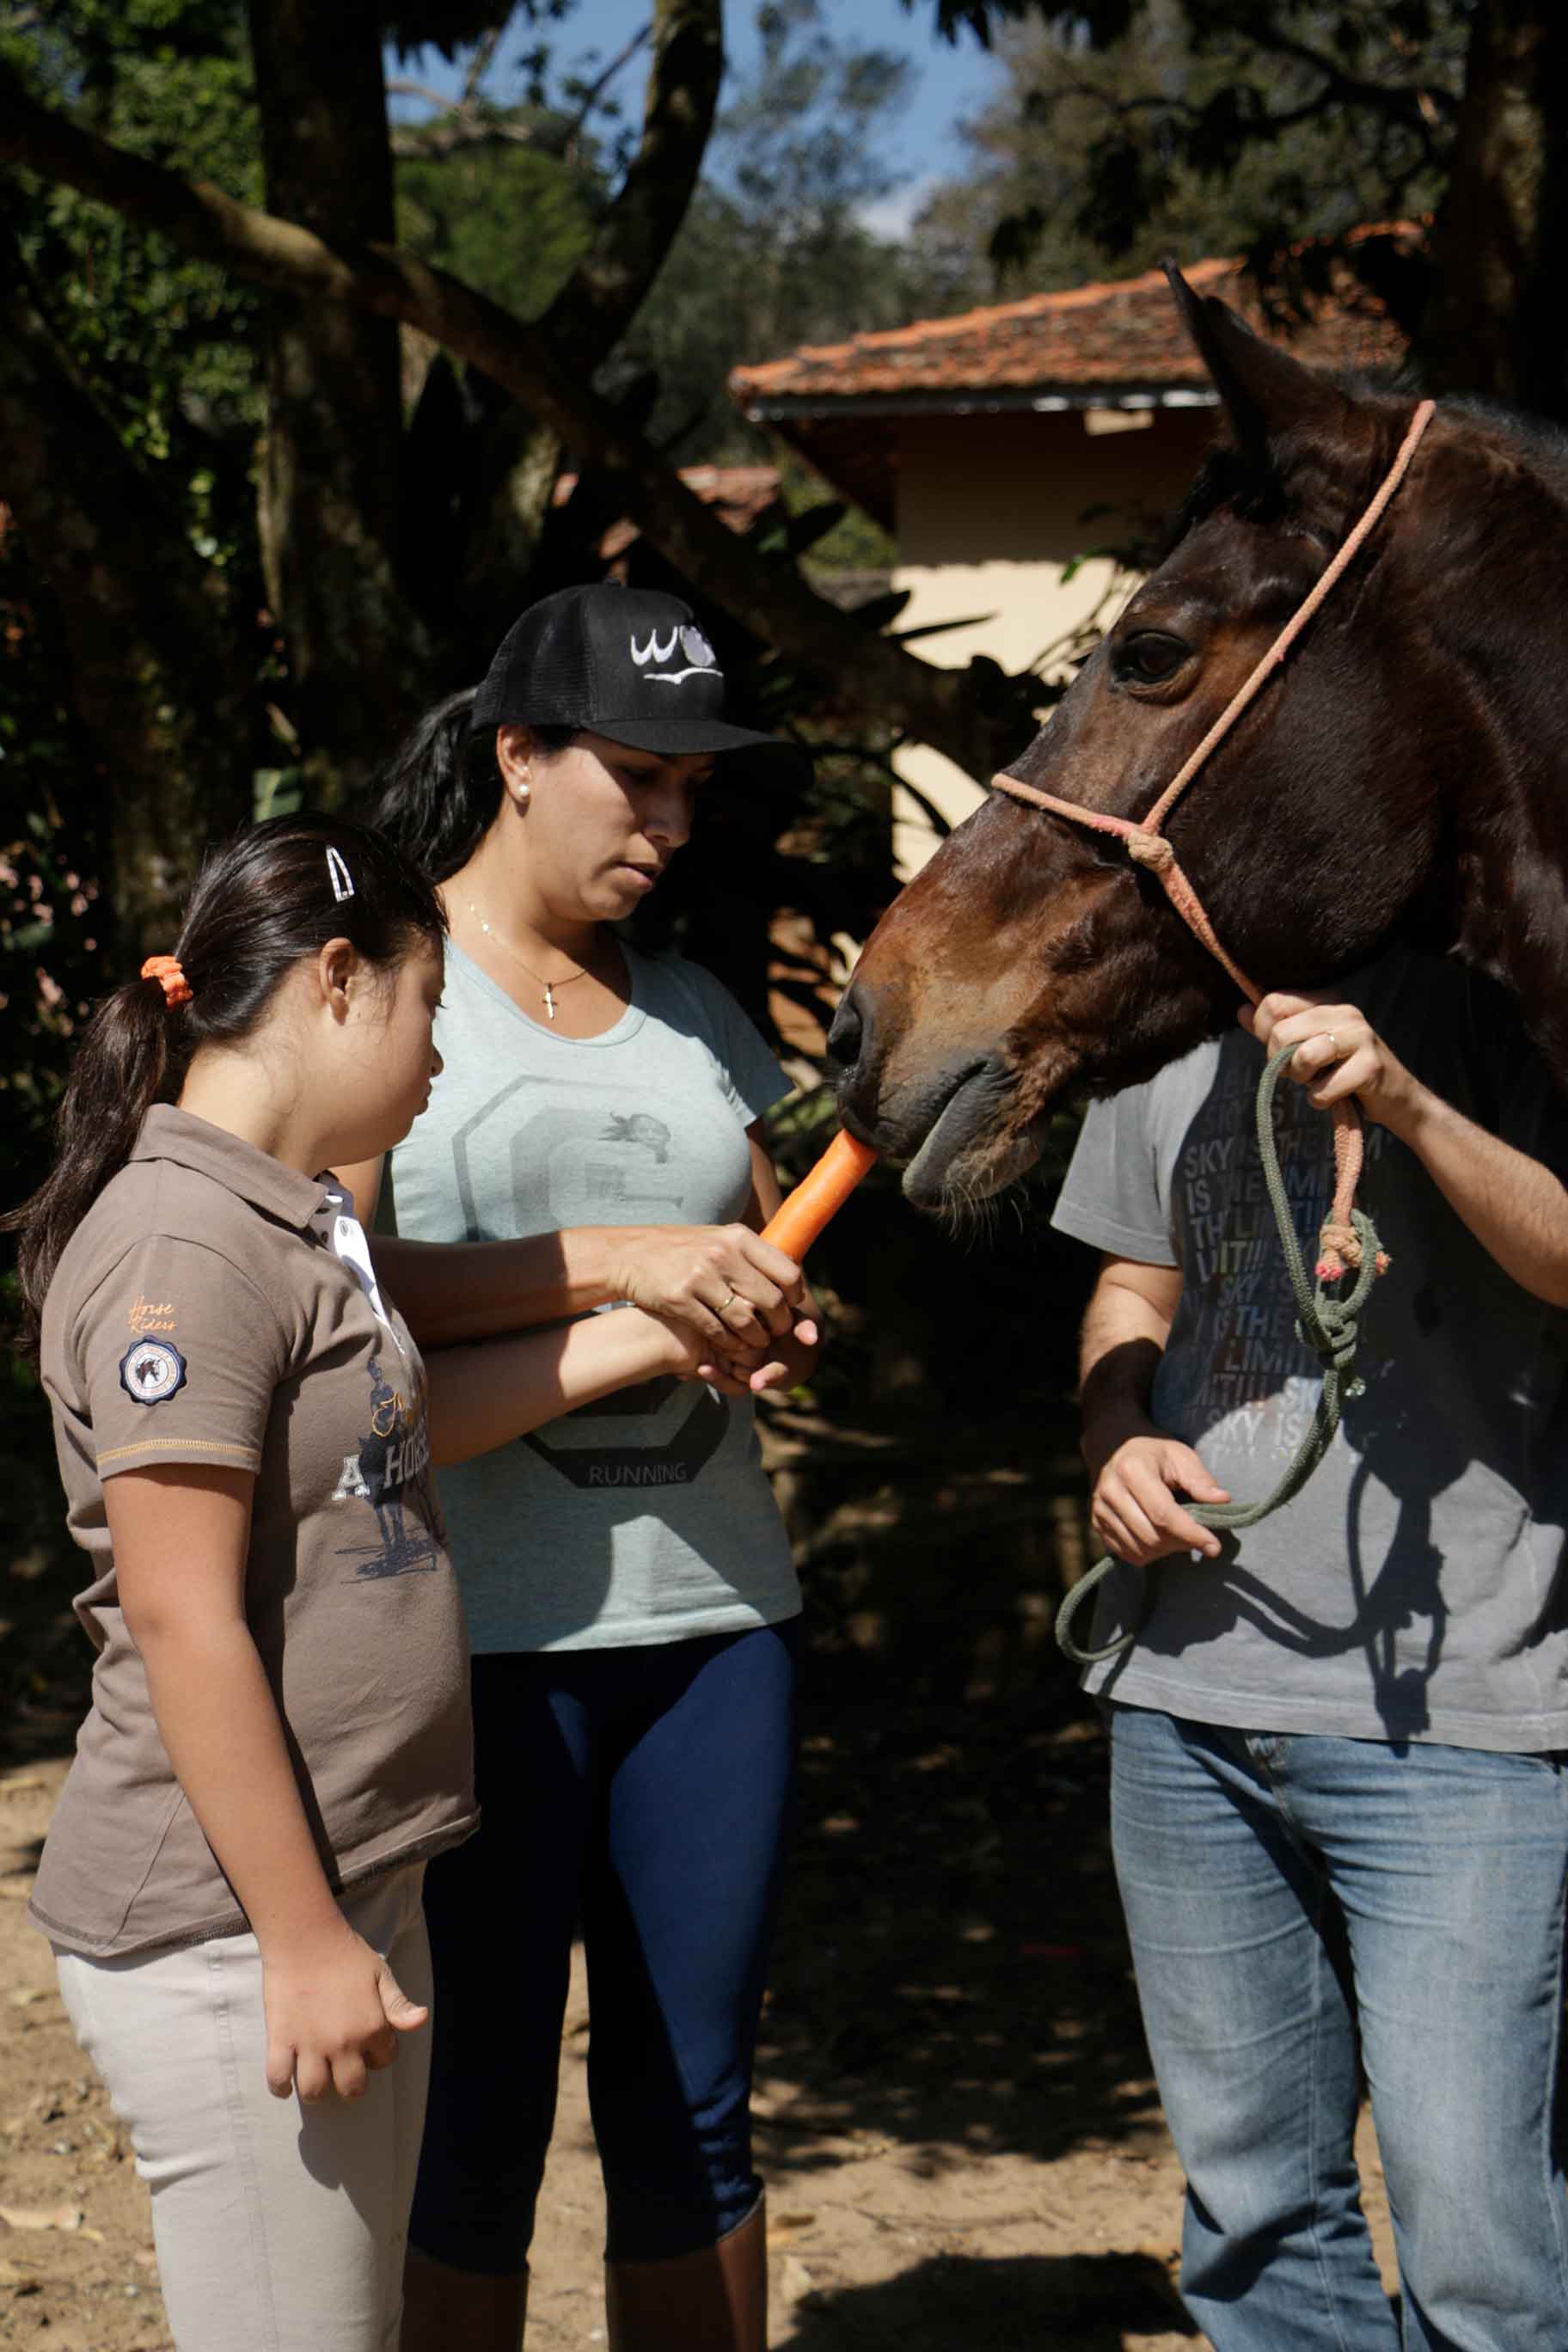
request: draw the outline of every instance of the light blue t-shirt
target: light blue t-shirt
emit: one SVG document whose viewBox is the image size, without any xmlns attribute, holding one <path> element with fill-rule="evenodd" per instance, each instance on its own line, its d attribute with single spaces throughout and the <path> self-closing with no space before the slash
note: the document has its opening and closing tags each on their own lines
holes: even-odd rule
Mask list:
<svg viewBox="0 0 1568 2352">
<path fill-rule="evenodd" d="M 1357 1370 L 1366 1385 L 1301 1494 L 1268 1519 L 1225 1538 L 1217 1560 L 1175 1556 L 1146 1570 L 1150 1612 L 1130 1653 L 1088 1674 L 1085 1684 L 1121 1701 L 1228 1726 L 1541 1753 L 1568 1745 L 1568 1317 L 1515 1284 L 1463 1223 L 1412 1150 L 1370 1125 L 1363 1198 L 1392 1261 L 1365 1307 Z M 1252 1124 L 1262 1049 L 1237 1029 L 1089 1112 L 1053 1222 L 1111 1255 L 1182 1270 L 1181 1299 L 1153 1387 L 1152 1419 L 1191 1444 L 1236 1501 L 1270 1493 L 1310 1424 L 1321 1385 L 1318 1363 L 1300 1341 Z M 1413 1073 L 1458 1110 L 1562 1175 L 1568 1174 L 1568 1108 L 1497 987 L 1444 959 L 1391 955 L 1342 987 Z M 1309 1263 L 1332 1191 L 1331 1126 L 1289 1077 L 1275 1096 L 1281 1170 Z M 1138 1621 L 1144 1579 L 1123 1568 L 1100 1591 L 1093 1642 Z"/>
<path fill-rule="evenodd" d="M 601 1036 L 576 1040 L 529 1017 L 460 949 L 450 945 L 435 1040 L 445 1063 L 426 1111 L 389 1159 L 378 1222 L 384 1230 L 425 1242 L 511 1240 L 582 1225 L 729 1223 L 744 1211 L 752 1181 L 746 1128 L 789 1091 L 789 1080 L 726 990 L 699 966 L 625 948 L 632 999 L 623 1018 Z M 762 1467 L 752 1405 L 694 1381 L 663 1376 L 579 1409 L 490 1454 L 441 1472 L 440 1492 L 475 1653 L 657 1643 L 783 1621 L 801 1607 L 788 1541 Z"/>
</svg>

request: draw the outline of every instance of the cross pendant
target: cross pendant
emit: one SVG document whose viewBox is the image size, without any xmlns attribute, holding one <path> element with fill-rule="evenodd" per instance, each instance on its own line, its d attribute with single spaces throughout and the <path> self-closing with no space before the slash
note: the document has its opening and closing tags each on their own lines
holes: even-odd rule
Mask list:
<svg viewBox="0 0 1568 2352">
<path fill-rule="evenodd" d="M 555 1018 L 555 1001 L 551 983 L 547 982 L 544 985 L 544 999 L 548 1018 L 552 1024 Z"/>
</svg>

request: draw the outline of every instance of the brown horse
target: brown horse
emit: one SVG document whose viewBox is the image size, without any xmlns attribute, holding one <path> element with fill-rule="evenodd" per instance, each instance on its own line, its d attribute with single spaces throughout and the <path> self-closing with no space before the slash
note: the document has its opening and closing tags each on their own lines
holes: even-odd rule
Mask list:
<svg viewBox="0 0 1568 2352">
<path fill-rule="evenodd" d="M 1568 609 L 1568 440 L 1553 428 L 1468 401 L 1443 401 L 1390 508 L 1289 655 L 1173 807 L 1167 833 L 1229 954 L 1262 989 L 1323 986 L 1395 942 L 1456 953 L 1503 982 L 1559 1081 L 1568 1088 L 1568 729 L 1563 706 Z M 940 849 L 873 933 L 834 1028 L 841 1113 L 851 1131 L 906 1165 L 905 1192 L 922 1207 L 952 1208 L 996 1190 L 1032 1160 L 1037 1120 L 1066 1087 L 1103 1094 L 1146 1076 L 1232 1018 L 1238 992 L 1120 842 L 995 793 Z M 1221 301 L 1199 299 L 1173 272 L 1173 287 L 1227 415 L 1229 431 L 1188 495 L 1172 552 L 1140 589 L 1010 774 L 1078 804 L 1142 817 L 1309 591 L 1386 473 L 1412 415 L 1412 399 L 1321 377 L 1254 335 Z"/>
</svg>

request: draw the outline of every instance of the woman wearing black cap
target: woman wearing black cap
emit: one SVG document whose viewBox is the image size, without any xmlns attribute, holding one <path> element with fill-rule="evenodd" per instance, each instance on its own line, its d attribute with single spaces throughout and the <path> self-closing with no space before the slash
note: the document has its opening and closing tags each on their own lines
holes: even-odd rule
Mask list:
<svg viewBox="0 0 1568 2352">
<path fill-rule="evenodd" d="M 472 1642 L 480 1834 L 426 1882 L 437 1989 L 432 2096 L 412 2226 L 404 2346 L 514 2349 L 521 2338 L 535 2203 L 552 2128 L 573 1927 L 582 1920 L 593 2007 L 589 2092 L 606 2189 L 609 2343 L 624 2352 L 756 2352 L 765 2343 L 765 2238 L 747 2103 L 791 1772 L 798 1584 L 760 1461 L 748 1389 L 802 1375 L 816 1335 L 797 1268 L 757 1234 L 779 1199 L 760 1123 L 789 1083 L 735 1003 L 706 971 L 673 957 L 645 957 L 616 934 L 689 835 L 698 788 L 755 760 L 805 761 L 795 748 L 724 720 L 722 673 L 688 608 L 669 596 L 594 585 L 531 606 L 505 638 L 480 688 L 432 712 L 395 763 L 375 815 L 439 881 L 452 931 L 432 1103 L 384 1173 L 378 1248 L 416 1332 L 437 1343 L 631 1300 L 686 1318 L 742 1376 L 647 1382 L 444 1478 L 443 1497 Z M 377 1171 L 351 1171 L 363 1205 Z"/>
</svg>

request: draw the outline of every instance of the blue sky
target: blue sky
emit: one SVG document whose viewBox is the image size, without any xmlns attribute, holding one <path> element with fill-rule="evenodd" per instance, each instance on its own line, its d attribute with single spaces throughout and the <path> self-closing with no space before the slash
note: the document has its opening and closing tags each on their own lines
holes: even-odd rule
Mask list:
<svg viewBox="0 0 1568 2352">
<path fill-rule="evenodd" d="M 928 182 L 957 173 L 964 161 L 954 126 L 981 107 L 998 78 L 994 63 L 968 37 L 955 47 L 936 39 L 931 28 L 933 11 L 925 0 L 910 15 L 894 0 L 826 0 L 826 17 L 837 39 L 890 48 L 910 59 L 918 76 L 909 104 L 884 139 L 883 159 L 900 184 L 867 214 L 868 224 L 890 236 L 901 234 Z M 543 30 L 562 65 L 578 64 L 594 49 L 606 65 L 649 19 L 648 0 L 579 0 L 564 23 Z M 724 17 L 731 69 L 744 72 L 756 54 L 754 0 L 727 0 Z M 501 45 L 491 92 L 501 100 L 514 94 L 506 64 L 538 37 L 521 25 Z M 401 67 L 389 59 L 389 69 L 440 89 L 458 79 L 436 52 Z M 615 87 L 624 110 L 635 119 L 646 74 L 645 54 L 625 69 Z M 417 113 L 423 110 L 396 100 L 395 111 Z"/>
</svg>

